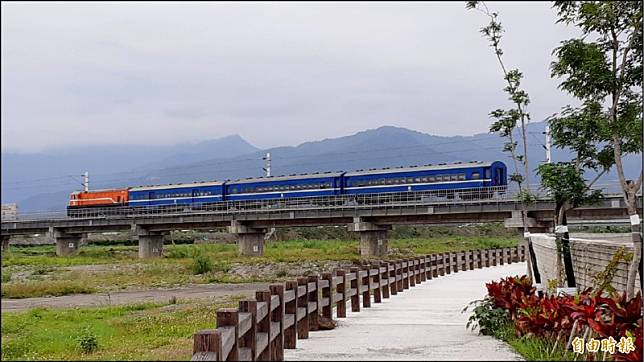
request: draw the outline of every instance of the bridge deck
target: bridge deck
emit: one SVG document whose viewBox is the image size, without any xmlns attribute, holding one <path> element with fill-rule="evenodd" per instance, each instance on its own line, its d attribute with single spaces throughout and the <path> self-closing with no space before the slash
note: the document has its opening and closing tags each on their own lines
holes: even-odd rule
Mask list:
<svg viewBox="0 0 644 362">
<path fill-rule="evenodd" d="M 339 326 L 334 330 L 311 333 L 309 339 L 297 341 L 297 350 L 285 350 L 285 360 L 522 360 L 507 345 L 491 337 L 479 336 L 465 328 L 469 313 L 461 313 L 462 308 L 472 300 L 481 299 L 486 293 L 484 282 L 510 275 L 525 274 L 526 263 L 514 263 L 507 265 L 455 273 L 427 281 L 391 299 L 383 299 L 383 303 L 378 304 L 372 303 L 372 307 L 357 313 L 347 312 L 347 318 L 339 320 Z"/>
</svg>

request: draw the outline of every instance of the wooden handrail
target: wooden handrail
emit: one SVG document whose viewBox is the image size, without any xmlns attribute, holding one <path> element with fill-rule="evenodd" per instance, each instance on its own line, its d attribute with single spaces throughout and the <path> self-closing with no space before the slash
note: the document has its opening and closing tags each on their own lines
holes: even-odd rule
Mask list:
<svg viewBox="0 0 644 362">
<path fill-rule="evenodd" d="M 194 334 L 192 361 L 228 361 L 239 360 L 262 361 L 272 360 L 279 361 L 284 360 L 284 349 L 296 348 L 297 339 L 307 339 L 310 331 L 319 329 L 321 317 L 332 320 L 334 306 L 336 311 L 336 318 L 346 318 L 346 305 L 350 300 L 352 311 L 359 312 L 361 308 L 370 308 L 372 295 L 374 303 L 380 303 L 384 300 L 426 281 L 449 273 L 525 261 L 526 252 L 523 246 L 497 249 L 482 249 L 430 254 L 424 256 L 388 261 L 377 261 L 347 270 L 342 269 L 297 279 L 281 284 L 271 284 L 268 290 L 257 291 L 254 300 L 241 300 L 238 308 L 225 308 L 217 310 L 217 328 L 201 330 Z"/>
</svg>

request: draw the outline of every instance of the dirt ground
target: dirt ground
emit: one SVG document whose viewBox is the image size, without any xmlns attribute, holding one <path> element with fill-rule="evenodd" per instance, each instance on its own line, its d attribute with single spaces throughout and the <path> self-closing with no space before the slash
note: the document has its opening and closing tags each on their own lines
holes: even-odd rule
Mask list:
<svg viewBox="0 0 644 362">
<path fill-rule="evenodd" d="M 253 297 L 256 290 L 267 289 L 268 283 L 248 283 L 246 284 L 208 284 L 192 285 L 184 287 L 167 289 L 153 289 L 141 291 L 131 291 L 108 293 L 67 295 L 68 296 L 15 299 L 1 299 L 1 306 L 2 312 L 24 310 L 36 307 L 59 308 L 82 307 L 114 305 L 147 302 L 167 302 L 175 296 L 178 300 L 222 298 L 233 296 Z"/>
</svg>

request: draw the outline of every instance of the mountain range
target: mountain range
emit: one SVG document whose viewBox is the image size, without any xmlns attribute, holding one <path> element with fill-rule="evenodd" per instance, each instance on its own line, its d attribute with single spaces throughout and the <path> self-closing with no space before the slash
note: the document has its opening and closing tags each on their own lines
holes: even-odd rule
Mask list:
<svg viewBox="0 0 644 362">
<path fill-rule="evenodd" d="M 505 140 L 494 134 L 482 134 L 448 137 L 431 135 L 399 127 L 384 126 L 379 128 L 366 130 L 349 136 L 308 142 L 295 146 L 286 146 L 262 150 L 250 144 L 238 135 L 198 143 L 167 146 L 100 146 L 51 150 L 44 154 L 2 153 L 2 203 L 17 202 L 21 212 L 41 210 L 62 210 L 65 206 L 70 192 L 81 188 L 81 173 L 87 170 L 90 174 L 90 189 L 240 178 L 262 176 L 266 151 L 271 153 L 273 175 L 285 175 L 299 173 L 363 169 L 477 160 L 485 161 L 502 160 L 512 169 L 508 154 L 501 151 Z M 545 122 L 535 122 L 528 125 L 528 156 L 532 168 L 545 161 L 544 136 Z M 633 177 L 641 168 L 641 155 L 626 157 L 625 164 L 628 176 Z M 569 152 L 553 148 L 553 161 L 570 159 Z M 602 179 L 613 180 L 617 178 L 613 170 Z M 537 182 L 536 175 L 532 174 L 531 182 Z"/>
</svg>

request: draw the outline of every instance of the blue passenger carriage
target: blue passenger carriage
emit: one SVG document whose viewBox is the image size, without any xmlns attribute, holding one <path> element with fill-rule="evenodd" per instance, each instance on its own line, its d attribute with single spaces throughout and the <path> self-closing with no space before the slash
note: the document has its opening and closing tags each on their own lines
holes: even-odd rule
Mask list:
<svg viewBox="0 0 644 362">
<path fill-rule="evenodd" d="M 232 181 L 227 181 L 225 185 L 225 197 L 227 201 L 257 200 L 274 199 L 284 199 L 302 197 L 315 197 L 339 195 L 341 192 L 342 181 L 341 183 L 342 172 L 328 172 L 324 173 L 318 173 L 286 176 L 264 177 L 243 179 Z"/>
<path fill-rule="evenodd" d="M 396 168 L 376 169 L 364 171 L 347 172 L 344 176 L 343 190 L 346 195 L 357 195 L 375 193 L 394 193 L 439 190 L 445 190 L 445 196 L 453 196 L 453 190 L 460 189 L 468 189 L 493 186 L 507 185 L 507 172 L 506 167 L 502 162 L 497 161 L 493 162 L 473 162 L 405 167 Z"/>
<path fill-rule="evenodd" d="M 197 182 L 193 183 L 155 186 L 136 187 L 129 189 L 129 205 L 134 207 L 153 206 L 185 205 L 192 204 L 210 203 L 223 201 L 223 182 Z"/>
</svg>

